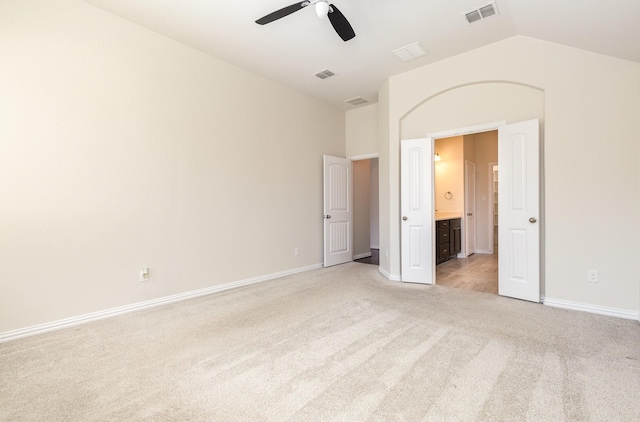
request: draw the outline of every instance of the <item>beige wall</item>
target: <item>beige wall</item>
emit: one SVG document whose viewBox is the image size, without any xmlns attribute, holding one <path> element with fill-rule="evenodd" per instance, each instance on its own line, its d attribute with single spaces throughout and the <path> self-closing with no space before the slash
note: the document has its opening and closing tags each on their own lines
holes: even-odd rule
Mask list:
<svg viewBox="0 0 640 422">
<path fill-rule="evenodd" d="M 378 153 L 378 103 L 357 108 L 346 112 L 346 153 L 348 157 L 370 156 Z"/>
<path fill-rule="evenodd" d="M 370 253 L 370 221 L 371 201 L 370 160 L 361 160 L 357 161 L 353 161 L 353 211 L 354 239 L 354 256 Z"/>
<path fill-rule="evenodd" d="M 435 150 L 439 153 L 442 160 L 434 163 L 434 202 L 436 211 L 441 212 L 458 212 L 462 213 L 464 209 L 464 145 L 462 136 L 455 137 L 436 139 L 434 143 Z M 447 192 L 451 192 L 451 196 L 448 200 L 445 196 Z"/>
<path fill-rule="evenodd" d="M 477 219 L 476 230 L 476 248 L 478 252 L 487 252 L 492 249 L 489 234 L 493 227 L 493 219 L 490 213 L 490 206 L 493 200 L 490 194 L 489 178 L 490 176 L 489 163 L 494 162 L 498 162 L 498 156 L 497 131 L 491 131 L 464 136 L 472 141 L 475 148 L 476 178 L 476 215 Z"/>
<path fill-rule="evenodd" d="M 464 152 L 464 160 L 475 164 L 476 153 L 474 140 L 473 135 L 463 136 Z"/>
<path fill-rule="evenodd" d="M 354 242 L 354 255 L 369 253 L 372 246 L 378 246 L 379 242 L 378 182 L 379 175 L 377 158 L 368 159 L 378 156 L 379 120 L 378 115 L 379 111 L 377 103 L 345 112 L 346 128 L 346 157 L 355 158 L 354 165 L 354 183 L 357 182 L 359 188 L 354 190 L 354 231 L 355 235 Z M 368 212 L 364 212 L 365 188 L 367 189 L 366 198 L 369 208 Z M 365 176 L 365 167 L 369 174 Z M 366 176 L 367 187 L 364 180 Z M 362 160 L 363 156 L 368 158 Z"/>
<path fill-rule="evenodd" d="M 422 137 L 430 133 L 502 120 L 510 122 L 539 118 L 542 122 L 544 184 L 543 227 L 545 240 L 543 286 L 547 298 L 638 312 L 640 266 L 636 253 L 640 248 L 640 202 L 638 170 L 640 151 L 640 127 L 637 119 L 640 109 L 640 64 L 630 62 L 524 37 L 516 37 L 393 77 L 381 91 L 379 107 L 388 111 L 379 115 L 388 119 L 380 133 L 380 158 L 381 204 L 381 238 L 381 271 L 395 279 L 400 273 L 399 194 L 399 139 Z M 587 283 L 587 269 L 599 269 L 600 283 Z M 383 250 L 389 250 L 389 260 L 384 259 Z"/>
<path fill-rule="evenodd" d="M 385 81 L 378 94 L 378 118 L 379 150 L 380 154 L 379 163 L 379 201 L 380 205 L 379 224 L 380 256 L 379 270 L 390 279 L 399 280 L 399 272 L 391 273 L 391 248 L 399 249 L 399 236 L 391 236 L 393 226 L 399 225 L 399 201 L 399 197 L 396 192 L 393 203 L 391 197 L 392 186 L 390 180 L 391 164 L 399 159 L 399 147 L 398 143 L 394 149 L 390 145 L 391 136 L 390 113 L 391 109 L 390 86 L 390 81 Z M 400 228 L 394 228 L 394 233 Z M 399 170 L 396 165 L 395 169 Z"/>
<path fill-rule="evenodd" d="M 492 222 L 489 218 L 488 171 L 488 162 L 497 162 L 497 131 L 491 131 L 468 135 L 436 139 L 434 143 L 435 151 L 439 152 L 442 160 L 434 163 L 435 184 L 434 189 L 434 200 L 436 211 L 445 212 L 459 212 L 466 220 L 465 191 L 465 160 L 476 164 L 476 252 L 488 253 L 490 249 L 489 240 L 489 232 Z M 451 196 L 448 200 L 445 196 L 445 192 L 451 192 Z"/>
<path fill-rule="evenodd" d="M 80 2 L 63 0 L 39 1 L 22 0 L 0 2 L 0 199 L 0 332 L 258 276 L 310 266 L 322 261 L 322 154 L 345 156 L 345 113 Z M 151 277 L 147 284 L 137 281 L 140 267 L 149 266 Z M 301 256 L 293 256 L 297 246 Z"/>
<path fill-rule="evenodd" d="M 370 190 L 371 194 L 370 201 L 370 247 L 374 249 L 379 249 L 379 186 L 378 188 L 379 182 L 378 158 L 370 159 Z"/>
<path fill-rule="evenodd" d="M 489 220 L 488 169 L 488 162 L 497 162 L 497 130 L 467 135 L 436 139 L 434 143 L 435 150 L 440 154 L 442 160 L 434 163 L 434 200 L 436 211 L 445 212 L 457 212 L 462 213 L 463 222 L 465 218 L 466 206 L 465 183 L 465 160 L 476 164 L 476 252 L 488 253 L 490 249 L 489 240 L 489 231 L 493 222 Z M 444 194 L 451 191 L 451 196 L 448 200 Z"/>
</svg>

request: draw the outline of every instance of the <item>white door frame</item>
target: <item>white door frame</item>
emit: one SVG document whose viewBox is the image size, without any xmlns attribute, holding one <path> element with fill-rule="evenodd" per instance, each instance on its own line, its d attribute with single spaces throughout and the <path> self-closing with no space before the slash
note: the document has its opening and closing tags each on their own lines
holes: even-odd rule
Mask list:
<svg viewBox="0 0 640 422">
<path fill-rule="evenodd" d="M 477 222 L 476 207 L 476 177 L 477 175 L 476 164 L 468 160 L 464 160 L 464 212 L 463 216 L 465 237 L 464 244 L 464 258 L 476 253 L 477 247 L 476 240 Z M 469 175 L 469 171 L 472 166 L 473 170 L 473 182 L 470 184 Z M 473 209 L 469 209 L 469 203 L 473 202 Z M 473 251 L 470 251 L 470 246 L 473 245 Z"/>
<path fill-rule="evenodd" d="M 435 151 L 435 140 L 439 138 L 445 138 L 471 134 L 496 130 L 501 126 L 506 125 L 507 121 L 498 121 L 489 123 L 443 131 L 428 134 L 422 141 L 426 142 L 431 151 Z M 431 262 L 430 268 L 424 268 L 420 278 L 420 283 L 429 284 L 435 284 L 435 253 L 430 253 L 429 258 Z M 432 222 L 424 227 L 424 235 L 428 240 L 428 244 L 431 245 L 431 250 L 435 250 L 435 225 L 434 216 L 431 216 Z M 401 253 L 401 280 L 408 281 L 402 274 L 407 272 L 405 267 L 407 260 L 402 258 L 402 250 Z M 434 204 L 434 197 L 435 187 L 433 175 L 431 173 L 431 203 Z M 404 242 L 401 229 L 401 244 Z M 401 191 L 402 189 L 402 179 L 401 181 Z"/>
<path fill-rule="evenodd" d="M 435 143 L 435 140 L 441 138 L 445 138 L 468 135 L 497 130 L 499 127 L 507 124 L 507 120 L 503 120 L 494 122 L 459 128 L 448 130 L 427 134 L 427 138 L 431 140 L 432 143 Z M 432 265 L 434 269 L 434 275 L 433 284 L 436 284 L 435 273 L 435 254 L 432 258 Z M 435 231 L 431 233 L 432 241 L 435 245 Z M 432 188 L 432 192 L 435 192 L 435 184 Z"/>
<path fill-rule="evenodd" d="M 494 221 L 495 203 L 494 199 L 495 193 L 493 176 L 493 167 L 498 166 L 498 162 L 489 162 L 488 165 L 488 208 L 488 220 L 487 222 L 489 229 L 488 228 L 489 253 L 492 254 L 495 252 L 494 247 L 495 243 L 494 232 Z"/>
<path fill-rule="evenodd" d="M 354 204 L 354 211 L 353 220 L 354 236 L 353 240 L 354 250 L 353 261 L 357 260 L 362 258 L 371 257 L 372 253 L 370 252 L 362 254 L 355 254 L 355 246 L 359 238 L 355 232 L 355 228 L 359 220 L 357 215 L 355 215 L 355 202 Z M 354 166 L 356 161 L 370 161 L 374 159 L 379 159 L 379 153 L 370 153 L 372 154 L 367 154 L 347 157 L 347 159 L 351 160 Z M 379 241 L 377 245 L 372 245 L 370 238 L 369 247 L 371 249 L 379 249 Z M 370 227 L 373 221 L 374 220 L 370 217 L 368 223 Z M 378 216 L 379 214 L 379 200 L 375 205 L 378 209 Z M 353 186 L 352 193 L 356 190 L 356 186 Z M 375 182 L 379 187 L 379 178 Z M 379 226 L 379 220 L 374 223 Z M 369 175 L 369 183 L 371 183 L 371 178 Z M 354 185 L 355 183 L 355 174 L 354 176 Z M 371 236 L 371 229 L 369 234 Z M 371 208 L 371 203 L 369 205 Z"/>
<path fill-rule="evenodd" d="M 499 127 L 507 125 L 505 120 L 495 122 L 454 129 L 427 134 L 424 141 L 430 144 L 430 149 L 435 150 L 435 140 L 441 138 L 445 138 L 497 130 Z M 540 259 L 540 277 L 539 281 L 541 290 L 543 288 L 542 284 L 544 271 L 543 264 L 544 250 L 544 230 L 540 231 L 540 247 L 539 251 Z M 436 284 L 435 275 L 435 254 L 431 254 L 431 268 L 428 272 L 434 275 L 428 275 L 424 283 L 432 284 Z M 428 231 L 424 234 L 431 238 L 431 244 L 435 245 L 435 223 L 431 227 L 427 226 Z M 540 180 L 540 193 L 544 192 L 543 175 Z M 434 183 L 431 188 L 432 190 L 432 200 L 435 190 Z M 540 197 L 540 202 L 542 208 L 544 203 L 544 198 Z M 540 155 L 539 160 L 542 161 L 542 155 Z M 541 208 L 540 213 L 544 212 Z M 403 268 L 401 264 L 401 273 Z M 498 230 L 501 230 L 500 225 Z M 541 168 L 543 166 L 541 162 Z"/>
</svg>

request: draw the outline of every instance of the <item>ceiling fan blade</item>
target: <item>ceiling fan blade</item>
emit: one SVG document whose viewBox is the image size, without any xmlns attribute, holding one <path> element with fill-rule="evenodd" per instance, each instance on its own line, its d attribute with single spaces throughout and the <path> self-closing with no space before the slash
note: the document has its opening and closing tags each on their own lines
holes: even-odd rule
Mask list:
<svg viewBox="0 0 640 422">
<path fill-rule="evenodd" d="M 301 1 L 296 3 L 278 10 L 267 15 L 255 21 L 258 24 L 263 25 L 274 21 L 284 17 L 302 9 L 310 4 L 309 1 Z"/>
<path fill-rule="evenodd" d="M 331 4 L 329 12 L 328 17 L 333 27 L 337 33 L 345 42 L 355 37 L 355 33 L 353 29 L 346 18 L 339 10 L 335 5 Z"/>
</svg>

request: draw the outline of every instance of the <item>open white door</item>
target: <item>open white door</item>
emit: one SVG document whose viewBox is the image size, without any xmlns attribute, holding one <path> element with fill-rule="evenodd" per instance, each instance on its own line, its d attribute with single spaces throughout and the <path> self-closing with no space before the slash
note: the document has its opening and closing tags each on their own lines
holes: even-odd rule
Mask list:
<svg viewBox="0 0 640 422">
<path fill-rule="evenodd" d="M 352 160 L 324 155 L 323 160 L 324 194 L 324 266 L 326 267 L 352 261 L 353 257 L 352 246 L 353 242 L 352 177 Z"/>
<path fill-rule="evenodd" d="M 401 277 L 403 282 L 433 284 L 435 270 L 434 259 L 434 217 L 433 196 L 431 192 L 433 184 L 434 164 L 433 139 L 427 139 L 401 140 Z"/>
<path fill-rule="evenodd" d="M 476 252 L 476 179 L 476 164 L 465 160 L 465 169 L 464 171 L 465 177 L 464 181 L 465 185 L 465 214 L 464 218 L 465 224 L 465 256 L 470 256 Z"/>
<path fill-rule="evenodd" d="M 540 225 L 538 221 L 540 217 L 539 178 L 539 120 L 527 121 L 498 127 L 499 190 L 499 282 L 498 291 L 500 295 L 536 302 L 540 302 Z"/>
</svg>

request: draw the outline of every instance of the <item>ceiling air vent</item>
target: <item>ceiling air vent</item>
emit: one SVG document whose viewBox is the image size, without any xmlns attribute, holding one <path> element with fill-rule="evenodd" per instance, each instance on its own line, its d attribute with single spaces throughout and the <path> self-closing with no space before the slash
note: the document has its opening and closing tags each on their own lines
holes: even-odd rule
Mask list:
<svg viewBox="0 0 640 422">
<path fill-rule="evenodd" d="M 474 10 L 465 14 L 467 20 L 470 24 L 478 21 L 482 19 L 482 18 L 479 11 L 478 10 Z"/>
<path fill-rule="evenodd" d="M 369 102 L 361 97 L 355 97 L 344 101 L 346 103 L 348 103 L 355 106 L 358 105 L 359 105 Z"/>
<path fill-rule="evenodd" d="M 494 4 L 492 3 L 491 3 L 487 5 L 480 8 L 479 11 L 482 16 L 483 19 L 492 16 L 496 14 L 496 9 Z"/>
<path fill-rule="evenodd" d="M 327 69 L 325 69 L 315 74 L 315 76 L 321 79 L 326 79 L 335 75 L 335 73 Z"/>
<path fill-rule="evenodd" d="M 423 56 L 429 53 L 425 49 L 420 43 L 416 42 L 407 46 L 391 51 L 395 56 L 402 61 L 409 61 L 422 56 Z"/>
<path fill-rule="evenodd" d="M 465 13 L 465 17 L 468 23 L 471 24 L 498 14 L 499 12 L 494 1 L 480 7 Z"/>
</svg>

